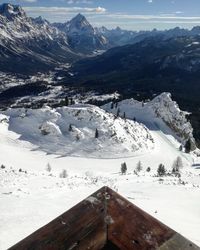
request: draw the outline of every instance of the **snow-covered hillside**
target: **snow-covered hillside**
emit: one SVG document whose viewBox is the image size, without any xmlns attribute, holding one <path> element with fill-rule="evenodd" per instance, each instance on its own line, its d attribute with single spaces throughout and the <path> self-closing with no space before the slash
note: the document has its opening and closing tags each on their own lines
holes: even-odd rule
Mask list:
<svg viewBox="0 0 200 250">
<path fill-rule="evenodd" d="M 127 117 L 134 118 L 146 125 L 146 127 L 128 119 L 115 118 L 111 113 L 107 113 L 101 109 L 91 105 L 77 105 L 55 109 L 45 108 L 36 110 L 28 109 L 12 109 L 2 112 L 0 116 L 0 233 L 0 250 L 5 250 L 34 231 L 46 224 L 101 187 L 107 185 L 117 191 L 129 200 L 200 246 L 199 232 L 200 228 L 200 158 L 194 155 L 185 153 L 179 150 L 180 142 L 174 137 L 173 133 L 154 111 L 141 103 L 131 100 L 118 103 L 123 117 L 123 107 Z M 172 175 L 172 167 L 178 156 L 183 163 L 179 175 Z M 157 175 L 158 165 L 163 163 L 167 174 L 162 176 Z M 125 161 L 127 166 L 127 171 L 125 175 L 120 173 L 121 165 Z M 137 146 L 141 143 L 139 151 L 134 152 L 131 145 Z M 94 138 L 96 129 L 98 129 L 98 138 Z M 140 160 L 140 172 L 136 169 Z M 110 109 L 110 103 L 106 107 Z"/>
<path fill-rule="evenodd" d="M 155 98 L 148 104 L 147 105 L 151 106 L 157 116 L 161 118 L 179 137 L 185 141 L 190 138 L 194 141 L 193 134 L 193 129 L 189 121 L 188 121 L 186 116 L 190 113 L 182 111 L 181 111 L 178 105 L 175 101 L 172 100 L 171 95 L 170 93 L 163 93 Z"/>
<path fill-rule="evenodd" d="M 143 125 L 135 122 L 117 117 L 112 114 L 107 113 L 103 110 L 95 106 L 89 105 L 76 105 L 72 106 L 53 109 L 47 107 L 40 110 L 10 109 L 4 113 L 7 115 L 8 129 L 19 134 L 21 140 L 24 140 L 29 142 L 48 153 L 58 154 L 64 156 L 80 156 L 110 158 L 126 156 L 130 156 L 135 153 L 139 154 L 152 150 L 154 147 L 153 139 L 147 128 Z"/>
<path fill-rule="evenodd" d="M 194 139 L 193 134 L 193 129 L 190 123 L 187 119 L 188 112 L 181 111 L 177 103 L 171 99 L 171 93 L 163 93 L 146 103 L 141 102 L 131 99 L 124 100 L 114 105 L 111 103 L 104 105 L 103 108 L 108 111 L 115 114 L 119 111 L 121 116 L 125 113 L 126 117 L 132 119 L 134 118 L 140 122 L 146 123 L 146 120 L 148 120 L 148 124 L 146 124 L 148 128 L 148 126 L 163 130 L 167 133 L 172 135 L 178 139 L 184 145 L 189 138 L 193 144 L 192 146 L 193 150 L 196 148 Z M 144 118 L 148 117 L 149 119 Z"/>
</svg>

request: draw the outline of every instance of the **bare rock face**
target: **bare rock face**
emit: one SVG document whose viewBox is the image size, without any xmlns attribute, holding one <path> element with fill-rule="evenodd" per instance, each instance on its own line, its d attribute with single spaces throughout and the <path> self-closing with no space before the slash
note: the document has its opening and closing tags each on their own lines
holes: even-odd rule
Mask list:
<svg viewBox="0 0 200 250">
<path fill-rule="evenodd" d="M 193 136 L 193 129 L 191 124 L 187 117 L 188 117 L 189 113 L 181 110 L 176 102 L 172 100 L 171 94 L 164 92 L 156 97 L 152 100 L 145 103 L 137 101 L 133 99 L 129 99 L 121 101 L 122 102 L 117 103 L 117 108 L 111 109 L 111 103 L 104 105 L 103 108 L 109 112 L 116 113 L 117 109 L 120 110 L 121 116 L 125 112 L 127 116 L 131 119 L 137 117 L 140 121 L 145 123 L 145 118 L 147 115 L 148 119 L 146 121 L 148 121 L 147 124 L 151 123 L 151 125 L 155 126 L 154 121 L 155 119 L 155 123 L 162 121 L 172 130 L 173 136 L 177 135 L 176 136 L 179 141 L 184 145 L 189 139 L 190 143 L 191 152 L 196 149 L 196 145 L 195 140 Z"/>
<path fill-rule="evenodd" d="M 187 116 L 190 113 L 183 111 L 181 111 L 178 105 L 175 101 L 172 100 L 171 95 L 170 93 L 162 93 L 162 94 L 155 98 L 149 103 L 156 114 L 156 115 L 162 119 L 177 135 L 185 141 L 190 140 L 191 142 L 191 147 L 194 149 L 192 150 L 196 149 L 195 140 L 193 136 L 193 129 L 190 122 L 188 121 Z"/>
<path fill-rule="evenodd" d="M 6 18 L 10 20 L 14 20 L 16 17 L 21 18 L 26 18 L 26 14 L 24 10 L 19 6 L 18 5 L 14 5 L 6 3 L 0 6 L 0 15 L 2 15 L 6 17 Z"/>
<path fill-rule="evenodd" d="M 19 5 L 3 4 L 0 7 L 0 66 L 2 71 L 21 73 L 29 73 L 32 71 L 36 72 L 51 69 L 58 65 L 60 63 L 71 63 L 77 56 L 70 48 L 66 35 L 61 32 L 47 21 L 41 18 L 32 18 L 28 17 L 23 9 Z"/>
<path fill-rule="evenodd" d="M 101 34 L 100 35 L 97 31 L 88 21 L 82 14 L 79 14 L 76 16 L 71 20 L 65 23 L 56 23 L 53 25 L 66 34 L 69 39 L 69 43 L 71 47 L 75 50 L 85 53 L 91 53 L 95 50 L 103 50 L 108 48 L 109 46 L 108 40 Z"/>
</svg>

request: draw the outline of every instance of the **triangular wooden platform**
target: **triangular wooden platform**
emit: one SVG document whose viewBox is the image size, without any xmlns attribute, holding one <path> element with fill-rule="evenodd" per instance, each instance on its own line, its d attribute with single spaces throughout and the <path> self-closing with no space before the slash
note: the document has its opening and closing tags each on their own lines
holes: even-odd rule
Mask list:
<svg viewBox="0 0 200 250">
<path fill-rule="evenodd" d="M 127 250 L 131 249 L 142 250 L 150 250 L 154 249 L 165 250 L 187 250 L 200 249 L 200 248 L 182 236 L 143 211 L 134 205 L 112 190 L 107 187 L 103 187 L 95 193 L 78 204 L 74 207 L 51 222 L 26 238 L 14 246 L 9 249 L 12 250 L 88 250 L 86 249 L 95 250 L 107 249 L 112 250 L 118 249 Z"/>
</svg>

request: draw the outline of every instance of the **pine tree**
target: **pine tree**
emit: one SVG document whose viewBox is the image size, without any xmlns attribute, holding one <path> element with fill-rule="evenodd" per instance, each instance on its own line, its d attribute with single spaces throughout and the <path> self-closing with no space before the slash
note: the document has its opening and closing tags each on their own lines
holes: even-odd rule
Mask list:
<svg viewBox="0 0 200 250">
<path fill-rule="evenodd" d="M 60 175 L 60 178 L 67 178 L 68 176 L 68 174 L 66 170 L 65 169 L 60 173 L 59 177 Z"/>
<path fill-rule="evenodd" d="M 144 101 L 142 101 L 142 107 L 144 107 Z"/>
<path fill-rule="evenodd" d="M 125 162 L 121 164 L 121 172 L 122 176 L 124 174 L 126 174 L 127 170 L 127 166 Z"/>
<path fill-rule="evenodd" d="M 185 147 L 185 151 L 186 153 L 190 153 L 191 151 L 191 141 L 189 138 L 186 142 Z"/>
<path fill-rule="evenodd" d="M 46 167 L 46 170 L 49 172 L 51 172 L 52 169 L 50 164 L 48 163 Z"/>
<path fill-rule="evenodd" d="M 114 108 L 114 104 L 115 103 L 111 102 L 111 107 L 109 108 L 113 109 Z"/>
<path fill-rule="evenodd" d="M 136 166 L 136 171 L 138 172 L 142 171 L 143 168 L 142 165 L 141 161 L 139 161 Z"/>
<path fill-rule="evenodd" d="M 72 105 L 76 103 L 75 102 L 71 96 L 70 101 L 71 106 Z"/>
<path fill-rule="evenodd" d="M 179 173 L 181 168 L 183 168 L 183 164 L 182 160 L 180 156 L 178 156 L 174 162 L 172 168 L 172 173 Z"/>
<path fill-rule="evenodd" d="M 65 98 L 65 106 L 68 106 L 69 104 L 69 100 L 67 96 Z"/>
<path fill-rule="evenodd" d="M 118 107 L 116 115 L 118 118 L 120 114 L 120 109 Z"/>
<path fill-rule="evenodd" d="M 123 118 L 126 119 L 126 113 L 124 111 L 123 116 Z"/>
<path fill-rule="evenodd" d="M 69 124 L 69 130 L 68 128 L 69 132 L 72 132 L 73 128 L 72 130 L 72 126 L 73 125 Z"/>
<path fill-rule="evenodd" d="M 164 165 L 163 164 L 159 164 L 157 171 L 158 176 L 164 176 L 166 174 L 166 170 Z"/>
<path fill-rule="evenodd" d="M 95 137 L 96 139 L 99 138 L 99 132 L 97 128 L 95 131 Z"/>
</svg>

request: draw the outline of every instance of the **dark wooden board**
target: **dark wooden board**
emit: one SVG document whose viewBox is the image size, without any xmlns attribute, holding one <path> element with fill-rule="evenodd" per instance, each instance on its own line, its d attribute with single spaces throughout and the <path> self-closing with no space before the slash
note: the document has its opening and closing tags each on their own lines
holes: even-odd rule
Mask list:
<svg viewBox="0 0 200 250">
<path fill-rule="evenodd" d="M 136 250 L 151 250 L 155 249 L 162 250 L 191 250 L 200 249 L 194 244 L 186 239 L 182 236 L 125 199 L 115 192 L 107 187 L 103 187 L 95 193 L 68 211 L 37 231 L 26 238 L 14 246 L 9 249 L 12 250 L 84 250 L 88 249 L 93 250 L 116 249 L 127 250 L 131 249 Z"/>
<path fill-rule="evenodd" d="M 12 250 L 65 250 L 67 249 L 72 250 L 76 249 L 83 250 L 89 249 L 94 250 L 103 248 L 107 240 L 106 227 L 104 220 L 105 216 L 104 197 L 100 195 L 102 192 L 97 192 L 91 197 L 85 200 L 74 207 L 48 224 L 37 231 L 20 242 L 14 246 L 9 249 Z"/>
</svg>

